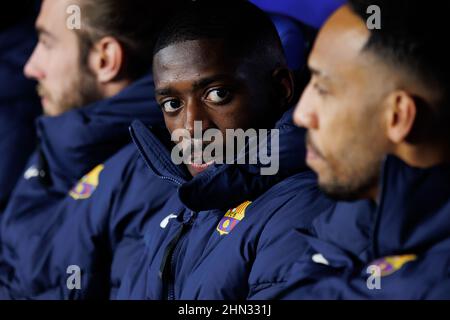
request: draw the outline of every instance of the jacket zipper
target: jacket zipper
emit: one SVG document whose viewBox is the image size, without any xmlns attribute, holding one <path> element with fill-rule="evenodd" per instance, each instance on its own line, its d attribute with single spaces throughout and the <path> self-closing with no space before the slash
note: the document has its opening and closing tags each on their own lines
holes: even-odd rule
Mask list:
<svg viewBox="0 0 450 320">
<path fill-rule="evenodd" d="M 179 247 L 187 233 L 187 230 L 191 228 L 195 220 L 196 216 L 196 212 L 191 212 L 190 220 L 184 223 L 183 223 L 181 228 L 165 249 L 165 253 L 160 267 L 160 277 L 163 283 L 163 296 L 170 300 L 175 300 L 174 277 L 175 267 L 174 258 L 178 252 Z"/>
</svg>

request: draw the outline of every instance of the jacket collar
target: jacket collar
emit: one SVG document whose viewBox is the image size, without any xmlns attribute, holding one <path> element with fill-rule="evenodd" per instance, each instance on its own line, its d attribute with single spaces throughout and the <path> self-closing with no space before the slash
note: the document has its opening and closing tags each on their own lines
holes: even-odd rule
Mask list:
<svg viewBox="0 0 450 320">
<path fill-rule="evenodd" d="M 374 234 L 374 252 L 376 256 L 382 256 L 405 253 L 411 253 L 420 254 L 436 244 L 443 242 L 450 238 L 450 165 L 441 165 L 426 169 L 413 168 L 396 157 L 388 156 L 384 163 L 382 174 L 382 184 Z"/>
<path fill-rule="evenodd" d="M 146 126 L 141 120 L 135 120 L 130 127 L 130 133 L 134 143 L 145 162 L 152 173 L 162 179 L 167 180 L 179 186 L 180 186 L 190 179 L 187 169 L 182 165 L 175 165 L 171 159 L 169 150 L 171 146 L 170 136 L 166 128 L 162 126 Z"/>
<path fill-rule="evenodd" d="M 292 124 L 292 109 L 285 113 L 276 126 L 280 131 L 280 169 L 279 174 L 271 176 L 262 176 L 260 173 L 261 165 L 231 165 L 225 164 L 215 165 L 192 179 L 183 165 L 176 166 L 171 160 L 169 151 L 171 143 L 166 128 L 147 128 L 141 121 L 135 121 L 130 129 L 133 140 L 151 171 L 161 178 L 172 181 L 179 186 L 178 191 L 179 197 L 185 206 L 194 211 L 225 210 L 234 207 L 247 200 L 253 200 L 283 179 L 306 170 L 304 159 L 304 131 Z"/>
<path fill-rule="evenodd" d="M 188 182 L 179 189 L 180 198 L 191 210 L 200 211 L 215 209 L 222 210 L 231 208 L 249 200 L 253 201 L 280 181 L 296 174 L 309 170 L 306 165 L 305 130 L 294 125 L 292 118 L 294 107 L 286 111 L 275 125 L 275 129 L 278 130 L 278 139 L 279 171 L 273 175 L 261 175 L 261 169 L 265 166 L 259 162 L 255 164 L 237 164 L 237 158 L 233 164 L 215 165 L 203 173 L 199 177 Z M 274 151 L 274 145 L 271 140 L 271 133 L 266 141 L 258 141 L 260 147 L 267 145 L 268 150 Z M 248 148 L 237 157 L 249 159 Z"/>
</svg>

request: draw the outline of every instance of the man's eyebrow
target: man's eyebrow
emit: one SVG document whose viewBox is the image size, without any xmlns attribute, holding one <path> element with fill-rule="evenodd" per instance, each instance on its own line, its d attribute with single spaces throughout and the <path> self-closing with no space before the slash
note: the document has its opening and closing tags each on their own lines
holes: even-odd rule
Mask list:
<svg viewBox="0 0 450 320">
<path fill-rule="evenodd" d="M 317 69 L 310 65 L 308 65 L 308 67 L 312 75 L 316 76 L 323 77 L 323 73 L 318 69 Z"/>
<path fill-rule="evenodd" d="M 222 74 L 217 74 L 219 75 L 215 75 L 208 77 L 203 78 L 195 82 L 192 87 L 194 91 L 200 89 L 201 89 L 211 84 L 212 83 L 219 81 L 233 80 L 233 77 L 230 77 L 230 75 Z"/>
<path fill-rule="evenodd" d="M 194 82 L 192 85 L 192 91 L 200 90 L 201 89 L 217 81 L 232 80 L 233 78 L 228 75 L 224 74 L 218 74 L 220 75 L 215 75 L 208 77 L 203 78 Z M 170 82 L 167 87 L 160 88 L 155 90 L 155 94 L 159 96 L 168 96 L 173 95 L 177 93 L 177 91 L 170 87 Z"/>
<path fill-rule="evenodd" d="M 164 88 L 158 89 L 155 90 L 155 94 L 159 96 L 166 96 L 173 95 L 175 91 L 172 89 L 168 87 Z"/>
<path fill-rule="evenodd" d="M 39 35 L 44 35 L 54 40 L 57 40 L 56 36 L 54 35 L 43 27 L 41 26 L 36 26 L 36 31 L 38 34 Z"/>
<path fill-rule="evenodd" d="M 319 69 L 314 67 L 310 65 L 308 65 L 308 68 L 311 74 L 312 75 L 323 79 L 329 81 L 331 81 L 331 79 L 329 75 Z"/>
</svg>

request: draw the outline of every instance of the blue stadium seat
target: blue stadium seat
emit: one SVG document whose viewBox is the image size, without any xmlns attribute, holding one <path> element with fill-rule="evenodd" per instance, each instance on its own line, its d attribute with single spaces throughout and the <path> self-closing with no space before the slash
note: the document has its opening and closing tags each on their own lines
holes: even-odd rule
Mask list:
<svg viewBox="0 0 450 320">
<path fill-rule="evenodd" d="M 269 14 L 280 36 L 290 69 L 294 71 L 294 76 L 297 84 L 294 99 L 298 99 L 303 88 L 309 80 L 309 73 L 305 70 L 306 60 L 317 32 L 317 31 L 331 14 L 346 1 L 344 0 L 250 0 L 250 1 Z"/>
<path fill-rule="evenodd" d="M 306 50 L 306 40 L 300 25 L 294 20 L 288 17 L 277 14 L 271 14 L 271 18 L 280 36 L 290 69 L 297 71 L 302 69 L 305 63 Z"/>
<path fill-rule="evenodd" d="M 318 29 L 330 15 L 333 12 L 345 2 L 344 0 L 249 0 L 262 9 L 267 12 L 279 14 L 292 18 L 302 23 Z"/>
</svg>

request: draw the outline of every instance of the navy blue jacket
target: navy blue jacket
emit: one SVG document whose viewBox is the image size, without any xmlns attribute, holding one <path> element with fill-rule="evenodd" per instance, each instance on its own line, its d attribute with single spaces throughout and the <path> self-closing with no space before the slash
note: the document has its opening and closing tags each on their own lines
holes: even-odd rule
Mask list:
<svg viewBox="0 0 450 320">
<path fill-rule="evenodd" d="M 36 137 L 34 123 L 35 118 L 40 114 L 41 110 L 39 99 L 36 93 L 34 82 L 26 79 L 23 74 L 23 68 L 34 47 L 36 41 L 34 31 L 33 18 L 21 20 L 16 24 L 0 31 L 0 155 L 0 213 L 6 205 L 9 196 L 15 184 L 24 168 L 29 157 L 36 147 Z"/>
<path fill-rule="evenodd" d="M 142 171 L 135 150 L 130 146 L 129 125 L 135 119 L 140 119 L 150 126 L 163 124 L 162 115 L 153 98 L 153 80 L 148 76 L 137 81 L 115 96 L 82 108 L 69 111 L 58 117 L 41 117 L 37 122 L 40 147 L 30 159 L 28 167 L 13 193 L 3 217 L 1 239 L 2 248 L 0 266 L 4 271 L 0 279 L 5 297 L 19 298 L 28 297 L 68 298 L 85 292 L 68 291 L 65 281 L 67 277 L 66 270 L 69 265 L 79 265 L 86 275 L 83 284 L 90 283 L 88 279 L 105 265 L 111 268 L 111 258 L 109 254 L 127 233 L 124 229 L 126 225 L 134 236 L 133 226 L 128 223 L 129 217 L 121 215 L 120 206 L 134 205 L 135 200 L 121 201 L 124 191 L 119 188 L 144 189 L 143 182 L 132 179 Z M 87 200 L 94 195 L 107 198 L 98 205 L 111 206 L 116 216 L 104 215 L 108 210 L 92 207 L 96 202 Z M 92 243 L 110 248 L 98 254 L 90 253 Z M 109 272 L 98 272 L 104 277 L 98 282 L 109 280 Z M 118 197 L 116 203 L 108 201 L 112 193 Z M 86 285 L 90 289 L 95 292 L 98 287 Z M 165 192 L 164 187 L 156 187 L 158 191 Z M 95 192 L 98 187 L 106 190 L 101 192 Z M 131 193 L 130 196 L 138 197 L 140 193 Z M 109 281 L 107 290 L 101 294 L 109 294 Z M 128 174 L 128 170 L 135 172 L 135 176 Z M 134 210 L 123 210 L 131 214 Z M 116 154 L 115 159 L 107 160 Z M 137 201 L 136 206 L 143 204 Z"/>
<path fill-rule="evenodd" d="M 132 127 L 132 135 L 137 146 L 153 174 L 172 183 L 180 191 L 173 195 L 148 226 L 139 259 L 131 262 L 118 294 L 118 299 L 247 299 L 264 289 L 283 285 L 294 259 L 305 250 L 295 242 L 295 228 L 311 230 L 313 218 L 330 211 L 335 204 L 323 196 L 317 187 L 316 176 L 305 168 L 303 158 L 290 158 L 297 173 L 276 183 L 277 177 L 261 177 L 257 166 L 217 165 L 190 180 L 184 167 L 174 165 L 166 146 L 155 135 L 137 121 Z M 296 140 L 295 146 L 301 145 L 293 151 L 304 155 L 304 131 L 292 126 L 283 129 L 289 134 L 280 134 L 280 141 Z M 281 147 L 288 144 L 280 142 Z"/>
<path fill-rule="evenodd" d="M 308 249 L 298 261 L 292 271 L 290 279 L 284 290 L 279 291 L 277 298 L 294 299 L 450 299 L 450 167 L 446 165 L 425 169 L 412 168 L 397 158 L 389 156 L 383 165 L 382 183 L 367 255 L 357 256 L 350 254 L 337 245 L 311 236 L 304 232 L 298 234 L 300 241 L 308 244 Z"/>
</svg>

